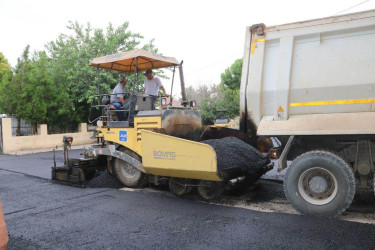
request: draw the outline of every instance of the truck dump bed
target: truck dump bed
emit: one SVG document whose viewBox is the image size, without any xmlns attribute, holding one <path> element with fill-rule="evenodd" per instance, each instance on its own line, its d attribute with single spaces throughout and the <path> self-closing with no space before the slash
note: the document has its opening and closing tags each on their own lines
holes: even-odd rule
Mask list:
<svg viewBox="0 0 375 250">
<path fill-rule="evenodd" d="M 241 83 L 240 99 L 241 117 L 241 130 L 248 133 L 249 129 L 257 130 L 258 135 L 301 135 L 324 134 L 375 134 L 375 10 L 269 27 L 262 24 L 247 27 Z"/>
</svg>

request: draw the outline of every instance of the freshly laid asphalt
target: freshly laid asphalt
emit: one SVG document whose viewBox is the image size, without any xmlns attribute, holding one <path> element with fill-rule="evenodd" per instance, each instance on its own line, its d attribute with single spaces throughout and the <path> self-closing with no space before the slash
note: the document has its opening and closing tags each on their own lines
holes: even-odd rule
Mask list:
<svg viewBox="0 0 375 250">
<path fill-rule="evenodd" d="M 214 205 L 158 193 L 139 190 L 135 192 L 119 190 L 112 188 L 79 188 L 61 185 L 50 180 L 50 168 L 52 164 L 52 152 L 18 156 L 0 155 L 0 195 L 10 236 L 9 249 L 147 249 L 151 248 L 162 249 L 176 248 L 181 249 L 266 249 L 270 248 L 293 249 L 375 249 L 375 226 L 366 224 L 296 215 L 273 213 L 266 213 L 243 209 Z M 70 156 L 77 157 L 80 151 L 73 150 Z M 61 150 L 57 158 L 58 165 L 62 163 Z"/>
</svg>

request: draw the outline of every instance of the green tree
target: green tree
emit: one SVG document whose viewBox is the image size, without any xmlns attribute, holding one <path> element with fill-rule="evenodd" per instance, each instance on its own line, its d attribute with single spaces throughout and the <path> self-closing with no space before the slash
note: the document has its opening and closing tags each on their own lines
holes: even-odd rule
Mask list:
<svg viewBox="0 0 375 250">
<path fill-rule="evenodd" d="M 33 133 L 36 133 L 37 124 L 45 123 L 49 123 L 49 113 L 54 113 L 57 107 L 56 102 L 58 95 L 58 93 L 53 86 L 52 76 L 50 74 L 50 61 L 45 52 L 35 52 L 29 64 L 28 69 L 25 73 L 26 75 L 22 93 L 22 99 L 27 100 L 23 105 L 22 109 L 18 111 L 17 115 L 31 123 L 33 129 Z"/>
<path fill-rule="evenodd" d="M 49 122 L 48 115 L 50 113 L 55 113 L 58 109 L 58 105 L 56 105 L 56 100 L 60 93 L 54 88 L 51 73 L 50 61 L 45 52 L 35 52 L 31 59 L 30 54 L 30 46 L 28 45 L 24 50 L 22 56 L 18 60 L 17 64 L 13 72 L 7 74 L 3 79 L 0 86 L 0 104 L 2 111 L 8 114 L 15 115 L 17 119 L 17 127 L 16 134 L 21 136 L 21 119 L 24 119 L 32 124 L 33 133 L 37 133 L 37 124 Z"/>
<path fill-rule="evenodd" d="M 218 95 L 219 90 L 219 86 L 217 85 L 208 86 L 206 85 L 200 85 L 196 88 L 189 86 L 186 90 L 186 95 L 188 100 L 195 100 L 197 104 L 197 106 L 200 111 L 202 119 L 202 123 L 205 124 L 212 124 L 215 119 L 216 102 L 212 100 L 216 100 L 216 96 Z"/>
<path fill-rule="evenodd" d="M 75 22 L 69 22 L 68 29 L 71 35 L 62 34 L 54 41 L 48 43 L 46 47 L 48 54 L 52 60 L 51 73 L 55 88 L 59 90 L 60 94 L 56 102 L 59 106 L 57 110 L 50 118 L 50 122 L 66 127 L 70 124 L 87 121 L 90 103 L 92 96 L 98 93 L 97 80 L 98 82 L 98 74 L 96 69 L 89 65 L 89 61 L 93 58 L 115 53 L 132 50 L 138 48 L 143 38 L 140 34 L 129 31 L 127 22 L 116 28 L 110 24 L 105 31 L 101 29 L 92 29 L 89 23 L 85 27 Z M 100 75 L 100 93 L 106 93 L 110 92 L 119 79 L 120 74 L 115 72 L 102 71 Z M 153 44 L 153 39 L 142 47 L 155 53 L 158 51 Z M 144 79 L 142 75 L 138 80 L 136 90 L 143 82 Z M 129 82 L 133 81 L 133 76 L 129 76 Z"/>
<path fill-rule="evenodd" d="M 214 100 L 207 98 L 208 99 L 204 99 L 202 104 L 200 108 L 200 110 L 202 122 L 203 125 L 213 125 L 216 118 L 216 111 L 218 108 L 218 103 Z"/>
<path fill-rule="evenodd" d="M 237 59 L 230 67 L 226 69 L 224 73 L 221 74 L 221 84 L 228 88 L 233 90 L 235 89 L 239 89 L 240 87 L 241 77 L 243 60 L 241 57 L 241 59 Z"/>
<path fill-rule="evenodd" d="M 10 74 L 11 74 L 11 67 L 4 55 L 0 52 L 0 84 L 4 76 L 6 76 Z"/>
<path fill-rule="evenodd" d="M 217 114 L 217 110 L 226 110 L 228 119 L 232 119 L 239 116 L 239 92 L 241 76 L 242 66 L 242 59 L 237 59 L 234 63 L 221 74 L 221 82 L 216 88 L 212 88 L 218 91 L 214 94 L 211 94 L 209 98 L 204 98 L 201 106 L 202 124 L 213 124 L 216 118 Z"/>
<path fill-rule="evenodd" d="M 23 91 L 25 91 L 24 87 L 28 80 L 28 71 L 30 66 L 29 51 L 30 47 L 31 46 L 27 45 L 18 61 L 13 73 L 13 75 L 8 73 L 1 83 L 0 90 L 1 95 L 0 102 L 3 112 L 11 115 L 15 114 L 17 118 L 17 127 L 16 134 L 20 136 L 21 121 L 23 109 L 24 109 L 25 99 L 23 99 Z"/>
<path fill-rule="evenodd" d="M 0 53 L 0 113 L 8 113 L 7 97 L 6 94 L 7 88 L 9 84 L 10 78 L 11 80 L 12 74 L 11 67 L 7 60 L 1 52 Z"/>
<path fill-rule="evenodd" d="M 188 100 L 195 100 L 198 108 L 202 108 L 203 103 L 210 98 L 211 95 L 216 93 L 219 91 L 219 87 L 216 85 L 209 86 L 205 84 L 201 85 L 200 85 L 196 88 L 190 86 L 186 88 L 186 95 Z"/>
<path fill-rule="evenodd" d="M 15 68 L 12 70 L 3 55 L 0 52 L 0 112 L 16 115 L 20 122 L 21 117 L 34 124 L 47 122 L 49 128 L 53 130 L 59 129 L 64 130 L 76 127 L 77 123 L 87 121 L 92 96 L 98 93 L 99 89 L 101 93 L 110 93 L 120 77 L 120 73 L 116 72 L 102 71 L 100 75 L 100 83 L 98 88 L 98 71 L 93 67 L 89 66 L 89 62 L 92 58 L 139 48 L 143 38 L 140 34 L 129 31 L 127 22 L 116 28 L 109 24 L 105 30 L 91 28 L 90 24 L 83 26 L 75 22 L 69 22 L 68 29 L 68 34 L 60 34 L 56 40 L 48 43 L 45 51 L 35 52 L 30 57 L 30 46 L 26 47 Z M 143 45 L 143 49 L 156 53 L 159 52 L 151 40 Z M 136 82 L 134 90 L 139 90 L 143 84 L 144 78 L 142 73 Z M 128 83 L 133 81 L 135 75 L 128 75 Z M 164 76 L 162 71 L 156 71 L 160 78 Z"/>
</svg>

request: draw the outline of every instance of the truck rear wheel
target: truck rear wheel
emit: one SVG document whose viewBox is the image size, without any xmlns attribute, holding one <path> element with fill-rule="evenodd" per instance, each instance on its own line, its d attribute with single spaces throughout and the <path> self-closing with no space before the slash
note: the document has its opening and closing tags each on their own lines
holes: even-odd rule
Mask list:
<svg viewBox="0 0 375 250">
<path fill-rule="evenodd" d="M 171 178 L 169 181 L 169 187 L 171 192 L 176 195 L 180 196 L 185 195 L 192 191 L 192 187 L 186 185 L 188 184 L 186 179 L 178 178 Z"/>
<path fill-rule="evenodd" d="M 114 171 L 118 180 L 124 185 L 127 187 L 140 187 L 145 185 L 147 180 L 147 176 L 135 167 L 128 163 L 118 158 L 117 157 L 114 161 Z M 121 147 L 122 148 L 118 149 L 120 151 L 127 154 L 132 157 L 140 161 L 141 161 L 141 157 L 137 154 L 128 149 Z"/>
<path fill-rule="evenodd" d="M 288 200 L 296 210 L 303 214 L 308 214 L 323 217 L 335 217 L 343 213 L 350 206 L 355 194 L 355 179 L 354 174 L 348 163 L 333 153 L 325 151 L 311 151 L 300 156 L 294 160 L 288 169 L 284 181 L 284 191 Z"/>
</svg>

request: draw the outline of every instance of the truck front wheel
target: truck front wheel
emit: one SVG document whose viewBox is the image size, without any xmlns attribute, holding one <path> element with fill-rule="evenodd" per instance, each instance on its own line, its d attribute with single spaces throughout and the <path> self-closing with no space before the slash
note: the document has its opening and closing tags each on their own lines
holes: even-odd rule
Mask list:
<svg viewBox="0 0 375 250">
<path fill-rule="evenodd" d="M 294 160 L 288 169 L 284 181 L 284 191 L 288 200 L 296 210 L 303 214 L 308 214 L 323 217 L 335 217 L 343 213 L 351 203 L 355 194 L 355 179 L 354 174 L 350 166 L 342 158 L 330 152 L 324 151 L 311 151 L 300 156 Z"/>
<path fill-rule="evenodd" d="M 135 167 L 128 163 L 118 158 L 114 158 L 114 171 L 117 178 L 121 183 L 127 187 L 141 187 L 147 184 L 147 176 Z M 122 148 L 118 149 L 120 151 L 127 154 L 136 159 L 140 161 L 141 161 L 141 157 L 137 154 L 128 149 L 121 147 Z"/>
</svg>

